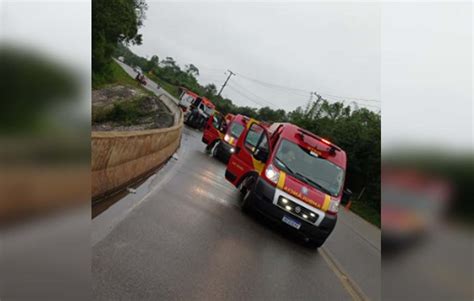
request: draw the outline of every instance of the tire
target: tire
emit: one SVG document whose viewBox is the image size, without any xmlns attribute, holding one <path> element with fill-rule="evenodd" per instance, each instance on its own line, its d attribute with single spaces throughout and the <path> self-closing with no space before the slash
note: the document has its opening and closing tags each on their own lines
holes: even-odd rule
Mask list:
<svg viewBox="0 0 474 301">
<path fill-rule="evenodd" d="M 213 143 L 209 143 L 211 144 L 206 145 L 205 149 L 205 153 L 208 154 L 210 154 L 212 149 Z"/>
<path fill-rule="evenodd" d="M 244 191 L 243 194 L 242 199 L 241 197 L 240 207 L 243 212 L 248 213 L 250 212 L 252 208 L 253 196 L 256 184 L 255 178 L 251 177 L 247 177 L 242 184 L 242 187 Z"/>
<path fill-rule="evenodd" d="M 212 149 L 212 155 L 214 158 L 218 158 L 218 160 L 220 155 L 219 148 L 220 141 L 218 141 L 218 143 L 217 141 Z"/>
<path fill-rule="evenodd" d="M 218 141 L 215 141 L 210 143 L 206 146 L 205 150 L 206 154 L 210 154 L 208 155 L 212 154 L 213 150 L 213 149 L 215 146 L 217 142 Z"/>
<path fill-rule="evenodd" d="M 247 188 L 245 186 L 245 179 L 238 185 L 238 189 L 242 197 L 246 194 L 247 190 Z"/>
<path fill-rule="evenodd" d="M 193 112 L 190 112 L 190 113 L 187 118 L 186 122 L 189 126 L 194 127 L 194 123 L 195 117 Z"/>
</svg>

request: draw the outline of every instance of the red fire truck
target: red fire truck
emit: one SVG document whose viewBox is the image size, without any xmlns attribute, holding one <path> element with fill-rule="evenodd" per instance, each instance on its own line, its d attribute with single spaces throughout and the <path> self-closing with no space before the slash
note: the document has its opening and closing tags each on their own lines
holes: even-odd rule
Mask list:
<svg viewBox="0 0 474 301">
<path fill-rule="evenodd" d="M 213 150 L 214 146 L 220 141 L 224 139 L 225 132 L 227 127 L 227 122 L 223 115 L 216 111 L 215 111 L 213 115 L 208 119 L 206 123 L 203 131 L 202 142 L 207 145 L 206 150 L 209 154 Z"/>
<path fill-rule="evenodd" d="M 227 122 L 224 127 L 222 127 L 221 135 L 218 136 L 219 139 L 214 139 L 206 138 L 211 136 L 212 127 L 208 121 L 208 126 L 205 130 L 203 134 L 203 142 L 209 141 L 207 149 L 212 152 L 213 156 L 222 161 L 227 163 L 230 157 L 234 152 L 237 141 L 249 122 L 259 123 L 253 119 L 243 115 L 238 114 L 230 118 L 225 118 Z M 209 133 L 206 133 L 206 129 L 208 129 Z"/>
<path fill-rule="evenodd" d="M 257 123 L 250 123 L 242 132 L 235 146 L 234 154 L 230 158 L 225 174 L 226 179 L 241 190 L 243 195 L 240 205 L 243 211 L 255 210 L 272 219 L 282 223 L 292 228 L 303 237 L 308 245 L 316 248 L 322 245 L 335 227 L 339 207 L 341 203 L 347 203 L 351 194 L 350 190 L 343 190 L 345 178 L 346 164 L 346 153 L 338 146 L 306 130 L 289 123 L 275 123 L 267 128 Z"/>
</svg>

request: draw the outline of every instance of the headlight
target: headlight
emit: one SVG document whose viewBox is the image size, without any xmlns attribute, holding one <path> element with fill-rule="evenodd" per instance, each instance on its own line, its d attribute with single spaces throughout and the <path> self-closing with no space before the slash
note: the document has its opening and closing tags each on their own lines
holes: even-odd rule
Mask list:
<svg viewBox="0 0 474 301">
<path fill-rule="evenodd" d="M 224 137 L 224 139 L 227 143 L 228 142 L 230 141 L 230 137 L 227 133 Z"/>
<path fill-rule="evenodd" d="M 230 153 L 234 153 L 235 152 L 235 148 L 233 147 L 231 148 L 230 149 Z"/>
<path fill-rule="evenodd" d="M 338 200 L 331 198 L 330 201 L 328 209 L 329 212 L 336 214 L 338 211 L 340 203 Z"/>
<path fill-rule="evenodd" d="M 268 179 L 275 184 L 277 184 L 279 179 L 280 173 L 272 164 L 270 164 L 265 171 L 265 175 L 267 179 Z"/>
</svg>

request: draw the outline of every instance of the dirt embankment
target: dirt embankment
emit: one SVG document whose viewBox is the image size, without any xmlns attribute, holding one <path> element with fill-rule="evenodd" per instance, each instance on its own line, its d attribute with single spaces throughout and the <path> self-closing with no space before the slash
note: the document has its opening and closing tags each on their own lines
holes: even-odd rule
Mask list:
<svg viewBox="0 0 474 301">
<path fill-rule="evenodd" d="M 92 91 L 92 131 L 120 131 L 141 130 L 171 127 L 174 121 L 172 113 L 155 95 L 133 87 L 121 85 L 116 85 Z"/>
</svg>

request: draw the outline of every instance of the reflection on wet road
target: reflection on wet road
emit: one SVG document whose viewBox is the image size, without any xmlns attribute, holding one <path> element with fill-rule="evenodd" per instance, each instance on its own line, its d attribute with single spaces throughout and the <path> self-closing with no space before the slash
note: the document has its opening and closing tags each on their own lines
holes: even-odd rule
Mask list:
<svg viewBox="0 0 474 301">
<path fill-rule="evenodd" d="M 181 299 L 185 300 L 198 299 L 286 300 L 293 299 L 330 300 L 349 300 L 367 297 L 372 300 L 380 300 L 380 231 L 351 213 L 343 211 L 334 232 L 320 252 L 306 248 L 267 222 L 262 222 L 256 217 L 243 214 L 237 206 L 239 192 L 224 179 L 225 165 L 204 153 L 204 145 L 200 140 L 202 134 L 185 128 L 179 158 L 167 180 L 160 187 L 150 190 L 145 199 L 120 221 L 107 236 L 96 243 L 93 248 L 93 277 L 94 295 L 101 300 Z"/>
</svg>

